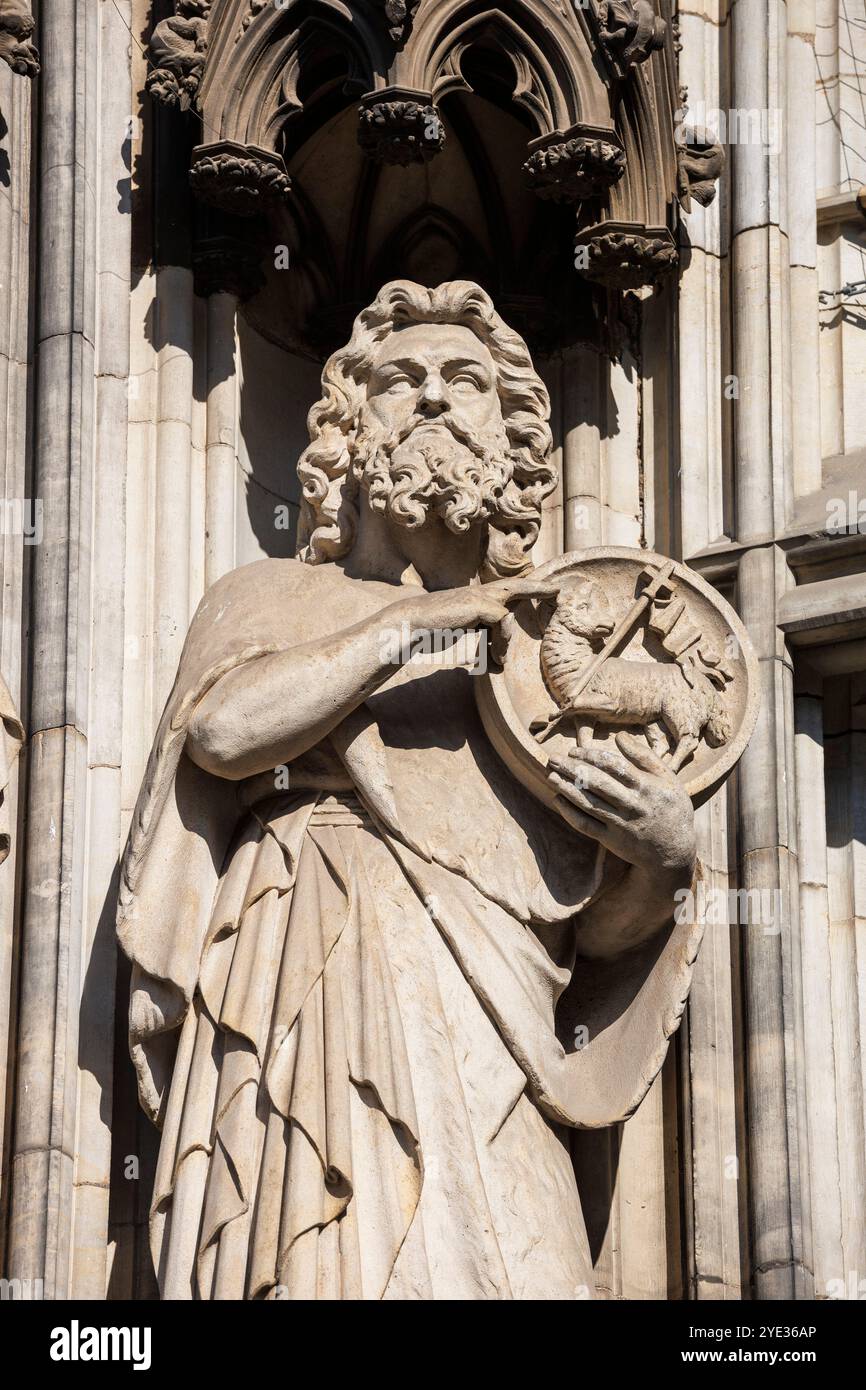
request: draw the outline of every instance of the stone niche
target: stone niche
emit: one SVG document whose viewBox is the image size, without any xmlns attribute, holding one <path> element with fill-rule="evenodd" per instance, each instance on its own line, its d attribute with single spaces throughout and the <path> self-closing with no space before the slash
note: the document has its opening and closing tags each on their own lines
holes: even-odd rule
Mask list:
<svg viewBox="0 0 866 1390">
<path fill-rule="evenodd" d="M 190 522 L 191 593 L 168 596 L 180 642 L 200 587 L 250 559 L 294 554 L 296 528 L 275 529 L 274 510 L 286 504 L 296 518 L 298 494 L 293 465 L 305 442 L 305 419 L 325 357 L 349 338 L 352 321 L 389 279 L 406 278 L 431 287 L 455 278 L 478 282 L 504 319 L 524 336 L 553 401 L 552 429 L 563 486 L 551 499 L 534 557 L 539 563 L 581 545 L 652 545 L 669 551 L 670 535 L 650 525 L 654 494 L 664 514 L 667 494 L 645 476 L 642 439 L 657 429 L 656 454 L 667 478 L 667 424 L 649 419 L 640 395 L 647 374 L 660 400 L 668 390 L 677 263 L 678 204 L 685 188 L 674 130 L 680 98 L 669 0 L 576 5 L 570 0 L 509 0 L 494 6 L 475 0 L 357 0 L 348 6 L 335 0 L 178 0 L 150 12 L 144 153 L 134 172 L 133 263 L 153 284 L 151 302 L 141 317 L 157 377 L 181 367 L 193 384 L 192 435 L 199 403 L 206 414 L 207 476 L 202 538 Z M 604 1136 L 580 1141 L 591 1162 L 577 1152 L 601 1286 L 605 1284 L 604 1221 L 617 1168 L 615 1135 L 603 1165 L 591 1157 Z M 130 1076 L 124 1068 L 115 1081 L 114 1155 L 154 1149 L 146 1121 L 129 1115 Z M 175 668 L 167 656 L 143 702 L 142 723 L 154 723 Z M 195 474 L 185 450 L 180 461 L 159 438 L 155 470 Z M 148 1264 L 143 1226 L 116 1265 Z M 156 361 L 166 343 L 183 347 L 183 359 Z M 110 1291 L 120 1297 L 126 1288 L 119 1272 Z M 154 589 L 168 584 L 154 562 Z"/>
<path fill-rule="evenodd" d="M 198 296 L 226 292 L 240 302 L 237 324 L 244 464 L 250 483 L 241 502 L 251 518 L 237 560 L 293 551 L 294 529 L 275 534 L 270 513 L 274 495 L 294 508 L 297 496 L 272 447 L 276 429 L 301 438 L 311 366 L 347 339 L 353 318 L 388 279 L 403 277 L 428 285 L 463 277 L 486 288 L 503 317 L 523 335 L 540 364 L 583 350 L 620 363 L 628 379 L 640 354 L 634 296 L 669 293 L 677 278 L 676 209 L 689 190 L 674 133 L 679 100 L 674 33 L 667 0 L 576 5 L 570 0 L 509 0 L 495 7 L 469 0 L 390 1 L 291 0 L 280 7 L 251 0 L 178 0 L 151 30 L 146 83 L 158 154 L 145 196 L 154 213 L 155 245 L 140 259 L 193 266 Z M 604 437 L 618 428 L 616 396 L 597 357 L 587 360 L 594 383 L 581 417 Z M 631 542 L 636 537 L 626 524 L 608 539 Z M 267 362 L 267 389 L 257 392 L 262 363 Z"/>
</svg>

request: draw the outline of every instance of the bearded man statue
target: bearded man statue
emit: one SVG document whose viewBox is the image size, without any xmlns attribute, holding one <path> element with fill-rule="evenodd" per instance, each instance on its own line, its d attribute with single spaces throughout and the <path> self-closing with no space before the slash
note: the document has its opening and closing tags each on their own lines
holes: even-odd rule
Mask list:
<svg viewBox="0 0 866 1390">
<path fill-rule="evenodd" d="M 193 621 L 148 767 L 122 868 L 119 939 L 134 964 L 129 1035 L 143 1105 L 163 1131 L 151 1211 L 151 1250 L 164 1299 L 573 1299 L 593 1297 L 592 1265 L 569 1146 L 569 1128 L 609 1126 L 634 1111 L 660 1068 L 688 991 L 697 928 L 673 923 L 674 893 L 692 882 L 695 850 L 692 803 L 644 742 L 621 735 L 619 753 L 583 752 L 581 779 L 550 769 L 559 800 L 546 806 L 520 784 L 486 738 L 473 694 L 474 633 L 499 633 L 513 600 L 552 592 L 527 576 L 545 497 L 554 488 L 548 396 L 525 347 L 477 285 L 458 281 L 430 289 L 400 280 L 385 286 L 323 370 L 323 397 L 309 415 L 311 443 L 301 459 L 302 547 L 297 560 L 265 559 L 227 575 L 206 594 Z M 391 633 L 465 632 L 470 642 L 430 656 L 387 639 Z"/>
</svg>

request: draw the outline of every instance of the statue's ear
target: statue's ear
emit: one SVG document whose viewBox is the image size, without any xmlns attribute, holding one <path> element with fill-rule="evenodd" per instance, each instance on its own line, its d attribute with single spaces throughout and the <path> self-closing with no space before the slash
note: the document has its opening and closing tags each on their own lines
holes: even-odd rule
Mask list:
<svg viewBox="0 0 866 1390">
<path fill-rule="evenodd" d="M 546 625 L 552 618 L 558 602 L 558 595 L 542 595 L 537 597 L 535 601 L 537 614 L 542 624 Z"/>
</svg>

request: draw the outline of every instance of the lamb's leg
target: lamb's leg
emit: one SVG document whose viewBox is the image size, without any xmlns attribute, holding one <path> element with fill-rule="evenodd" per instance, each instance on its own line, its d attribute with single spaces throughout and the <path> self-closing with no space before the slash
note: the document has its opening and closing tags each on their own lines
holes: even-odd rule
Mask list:
<svg viewBox="0 0 866 1390">
<path fill-rule="evenodd" d="M 576 719 L 575 726 L 578 747 L 583 750 L 588 749 L 592 744 L 594 731 L 595 727 L 594 723 L 586 723 Z"/>
<path fill-rule="evenodd" d="M 677 773 L 684 764 L 695 752 L 699 745 L 700 740 L 697 736 L 690 734 L 685 734 L 680 739 L 673 753 L 670 764 L 672 770 Z"/>
<path fill-rule="evenodd" d="M 666 760 L 670 758 L 671 752 L 669 741 L 660 723 L 655 720 L 646 725 L 646 734 L 651 750 L 658 756 Z"/>
</svg>

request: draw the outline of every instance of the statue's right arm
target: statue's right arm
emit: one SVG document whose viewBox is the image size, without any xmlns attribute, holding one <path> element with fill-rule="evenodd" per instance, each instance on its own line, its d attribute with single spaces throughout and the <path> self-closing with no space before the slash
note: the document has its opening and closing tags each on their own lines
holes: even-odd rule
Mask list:
<svg viewBox="0 0 866 1390">
<path fill-rule="evenodd" d="M 293 761 L 326 737 L 336 726 L 394 673 L 394 663 L 382 659 L 384 628 L 390 624 L 387 609 L 332 636 L 250 661 L 221 677 L 198 704 L 191 719 L 186 748 L 189 756 L 199 767 L 224 779 L 239 780 Z"/>
<path fill-rule="evenodd" d="M 240 780 L 292 762 L 320 742 L 394 673 L 393 644 L 383 640 L 387 633 L 402 630 L 405 623 L 411 635 L 421 630 L 462 630 L 497 626 L 507 614 L 506 602 L 552 588 L 518 579 L 430 593 L 416 591 L 337 634 L 252 660 L 220 677 L 198 704 L 191 719 L 186 748 L 191 760 L 206 771 L 230 780 Z"/>
</svg>

